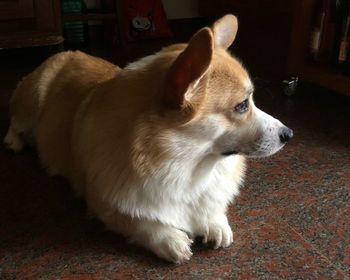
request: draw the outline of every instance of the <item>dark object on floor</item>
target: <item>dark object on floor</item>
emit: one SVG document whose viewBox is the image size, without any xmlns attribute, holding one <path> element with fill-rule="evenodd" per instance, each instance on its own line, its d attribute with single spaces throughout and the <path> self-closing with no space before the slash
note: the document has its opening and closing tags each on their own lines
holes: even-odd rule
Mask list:
<svg viewBox="0 0 350 280">
<path fill-rule="evenodd" d="M 282 81 L 284 94 L 288 96 L 291 96 L 295 94 L 296 93 L 299 80 L 298 77 L 289 77 L 291 78 Z"/>
</svg>

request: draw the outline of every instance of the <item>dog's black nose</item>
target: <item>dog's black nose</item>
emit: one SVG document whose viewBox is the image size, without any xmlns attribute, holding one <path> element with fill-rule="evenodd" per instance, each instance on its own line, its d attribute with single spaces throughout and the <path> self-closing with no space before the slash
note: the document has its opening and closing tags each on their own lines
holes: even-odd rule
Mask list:
<svg viewBox="0 0 350 280">
<path fill-rule="evenodd" d="M 283 144 L 288 142 L 293 136 L 293 130 L 292 130 L 287 127 L 283 127 L 281 128 L 280 128 L 279 132 L 279 136 L 280 140 Z"/>
</svg>

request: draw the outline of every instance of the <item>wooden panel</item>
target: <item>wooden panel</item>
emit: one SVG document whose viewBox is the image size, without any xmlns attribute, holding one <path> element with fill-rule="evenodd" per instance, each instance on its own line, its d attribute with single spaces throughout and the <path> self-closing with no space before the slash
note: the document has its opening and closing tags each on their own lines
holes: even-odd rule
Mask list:
<svg viewBox="0 0 350 280">
<path fill-rule="evenodd" d="M 308 63 L 301 66 L 298 72 L 300 78 L 307 81 L 331 90 L 337 92 L 350 96 L 350 76 L 344 75 L 326 66 L 316 64 Z"/>
<path fill-rule="evenodd" d="M 43 46 L 58 45 L 62 43 L 63 43 L 64 39 L 61 35 L 55 35 L 51 33 L 46 34 L 46 33 L 39 32 L 39 33 L 24 34 L 20 34 L 19 36 L 16 34 L 2 38 L 0 36 L 0 49 L 17 48 L 21 48 L 39 46 Z"/>
<path fill-rule="evenodd" d="M 313 62 L 307 59 L 306 55 L 308 50 L 312 17 L 314 6 L 316 0 L 300 0 L 295 1 L 293 27 L 291 35 L 291 39 L 288 63 L 288 74 L 292 76 L 297 76 L 301 79 L 323 87 L 343 94 L 350 95 L 350 76 L 341 73 L 335 69 L 333 69 L 328 65 L 323 65 L 320 63 Z"/>
<path fill-rule="evenodd" d="M 53 31 L 57 29 L 56 22 L 55 22 L 57 17 L 55 16 L 54 3 L 55 1 L 49 0 L 51 1 L 45 0 L 35 0 L 36 6 L 36 14 L 38 15 L 36 19 L 37 23 L 37 28 L 45 32 Z"/>
<path fill-rule="evenodd" d="M 116 20 L 116 13 L 112 12 L 114 13 L 91 13 L 80 15 L 63 15 L 62 18 L 63 21 L 77 21 L 96 20 Z"/>
<path fill-rule="evenodd" d="M 235 43 L 237 53 L 238 53 L 250 70 L 263 77 L 267 73 L 272 78 L 283 78 L 287 76 L 297 76 L 304 80 L 329 89 L 345 94 L 350 95 L 350 76 L 341 73 L 327 66 L 314 63 L 307 59 L 307 53 L 309 45 L 312 19 L 315 5 L 317 0 L 285 0 L 281 1 L 277 0 L 217 0 L 215 1 L 199 1 L 199 7 L 203 14 L 217 17 L 227 13 L 233 13 L 238 16 L 240 28 L 237 39 Z"/>
<path fill-rule="evenodd" d="M 0 19 L 2 20 L 11 19 L 26 18 L 30 18 L 35 16 L 34 9 L 34 0 L 0 0 Z"/>
<path fill-rule="evenodd" d="M 287 69 L 289 74 L 293 75 L 298 75 L 300 67 L 304 64 L 306 56 L 306 52 L 309 44 L 308 40 L 310 32 L 310 28 L 312 17 L 312 11 L 314 6 L 315 0 L 299 0 L 294 2 L 293 12 L 294 10 L 290 45 L 289 50 L 289 56 Z"/>
<path fill-rule="evenodd" d="M 0 0 L 0 48 L 23 47 L 43 45 L 59 44 L 62 43 L 62 32 L 60 8 L 60 0 Z"/>
<path fill-rule="evenodd" d="M 279 79 L 284 79 L 286 74 L 286 68 L 288 56 L 288 49 L 290 37 L 292 9 L 291 11 L 294 0 L 218 0 L 214 1 L 199 1 L 199 9 L 206 15 L 210 15 L 216 18 L 227 13 L 233 13 L 238 17 L 239 25 L 238 35 L 236 40 L 232 47 L 234 51 L 245 63 L 251 74 L 264 78 Z"/>
</svg>

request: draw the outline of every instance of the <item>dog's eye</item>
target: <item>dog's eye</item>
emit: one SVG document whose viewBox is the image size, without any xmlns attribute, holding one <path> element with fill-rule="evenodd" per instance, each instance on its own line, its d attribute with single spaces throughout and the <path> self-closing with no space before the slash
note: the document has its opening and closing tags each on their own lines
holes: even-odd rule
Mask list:
<svg viewBox="0 0 350 280">
<path fill-rule="evenodd" d="M 234 107 L 234 110 L 239 113 L 243 113 L 247 111 L 248 109 L 249 104 L 249 100 L 247 99 L 245 100 Z"/>
</svg>

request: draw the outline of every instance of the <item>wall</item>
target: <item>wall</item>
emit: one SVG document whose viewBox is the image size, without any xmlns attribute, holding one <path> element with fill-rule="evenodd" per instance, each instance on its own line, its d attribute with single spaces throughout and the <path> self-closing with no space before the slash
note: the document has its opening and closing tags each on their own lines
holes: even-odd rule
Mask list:
<svg viewBox="0 0 350 280">
<path fill-rule="evenodd" d="M 168 19 L 190 18 L 198 17 L 199 16 L 198 9 L 198 4 L 200 0 L 163 0 L 163 3 Z"/>
</svg>

